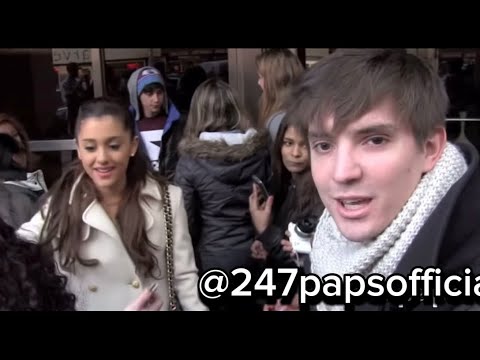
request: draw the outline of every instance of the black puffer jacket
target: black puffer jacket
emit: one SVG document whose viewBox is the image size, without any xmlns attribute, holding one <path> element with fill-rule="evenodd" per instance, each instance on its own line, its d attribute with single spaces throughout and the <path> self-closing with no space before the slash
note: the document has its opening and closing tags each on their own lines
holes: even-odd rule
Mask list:
<svg viewBox="0 0 480 360">
<path fill-rule="evenodd" d="M 211 268 L 219 268 L 229 271 L 238 267 L 250 267 L 253 262 L 250 255 L 250 247 L 254 239 L 255 234 L 249 211 L 249 199 L 252 189 L 252 175 L 256 175 L 265 182 L 269 178 L 270 172 L 270 163 L 268 145 L 268 133 L 261 131 L 241 144 L 229 145 L 223 141 L 204 141 L 199 139 L 192 141 L 182 141 L 179 148 L 181 154 L 176 170 L 175 182 L 182 188 L 189 222 L 189 228 L 192 238 L 198 266 L 201 272 Z"/>
</svg>

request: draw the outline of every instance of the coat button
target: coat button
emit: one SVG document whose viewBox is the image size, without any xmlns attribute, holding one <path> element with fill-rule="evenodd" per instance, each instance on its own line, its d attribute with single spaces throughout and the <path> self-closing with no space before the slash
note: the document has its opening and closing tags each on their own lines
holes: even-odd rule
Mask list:
<svg viewBox="0 0 480 360">
<path fill-rule="evenodd" d="M 94 285 L 89 285 L 91 286 L 88 286 L 89 291 L 94 292 L 96 292 L 98 289 L 98 287 Z"/>
<path fill-rule="evenodd" d="M 134 288 L 139 288 L 140 286 L 140 282 L 138 280 L 134 280 L 131 284 Z"/>
</svg>

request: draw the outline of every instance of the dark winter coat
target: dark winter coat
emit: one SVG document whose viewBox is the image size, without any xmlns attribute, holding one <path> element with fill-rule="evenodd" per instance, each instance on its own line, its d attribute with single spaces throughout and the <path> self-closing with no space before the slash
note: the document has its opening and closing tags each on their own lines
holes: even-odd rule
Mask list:
<svg viewBox="0 0 480 360">
<path fill-rule="evenodd" d="M 175 182 L 182 188 L 189 222 L 189 227 L 197 259 L 199 269 L 203 271 L 210 268 L 220 268 L 229 271 L 238 267 L 249 267 L 253 262 L 250 251 L 250 247 L 253 242 L 255 234 L 249 210 L 249 197 L 252 191 L 252 175 L 258 176 L 261 180 L 266 181 L 270 175 L 270 165 L 268 143 L 268 133 L 262 131 L 240 144 L 229 145 L 223 141 L 190 140 L 180 142 L 180 157 L 176 170 Z"/>
</svg>

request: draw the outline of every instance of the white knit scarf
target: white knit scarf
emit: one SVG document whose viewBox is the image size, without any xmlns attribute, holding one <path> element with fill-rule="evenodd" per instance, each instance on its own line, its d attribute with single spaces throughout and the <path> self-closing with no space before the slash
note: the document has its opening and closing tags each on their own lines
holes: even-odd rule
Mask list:
<svg viewBox="0 0 480 360">
<path fill-rule="evenodd" d="M 320 277 L 332 273 L 340 275 L 357 273 L 366 276 L 372 273 L 377 273 L 387 277 L 393 273 L 404 254 L 430 215 L 451 187 L 467 171 L 467 165 L 462 153 L 452 144 L 448 143 L 440 159 L 432 171 L 424 175 L 417 187 L 401 211 L 389 226 L 376 238 L 371 241 L 363 242 L 353 242 L 346 239 L 339 231 L 331 215 L 325 210 L 319 221 L 313 241 L 311 257 L 312 271 Z M 317 306 L 318 310 L 343 310 L 344 306 L 331 306 L 322 302 Z"/>
</svg>

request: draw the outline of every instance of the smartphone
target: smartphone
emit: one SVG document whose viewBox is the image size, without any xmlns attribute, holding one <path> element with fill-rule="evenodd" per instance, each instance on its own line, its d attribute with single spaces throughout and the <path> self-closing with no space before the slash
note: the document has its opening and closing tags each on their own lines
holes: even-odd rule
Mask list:
<svg viewBox="0 0 480 360">
<path fill-rule="evenodd" d="M 259 199 L 260 203 L 261 203 L 265 202 L 270 195 L 263 182 L 255 175 L 253 175 L 252 178 L 255 184 L 257 184 L 261 191 Z"/>
</svg>

